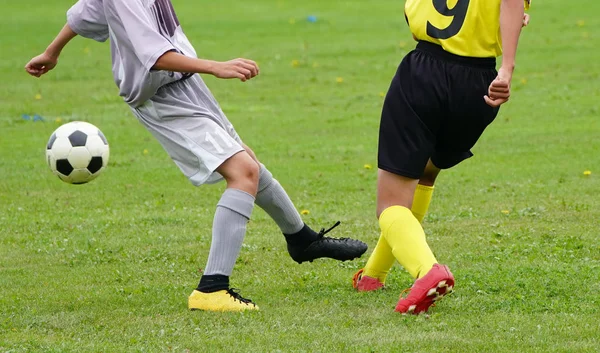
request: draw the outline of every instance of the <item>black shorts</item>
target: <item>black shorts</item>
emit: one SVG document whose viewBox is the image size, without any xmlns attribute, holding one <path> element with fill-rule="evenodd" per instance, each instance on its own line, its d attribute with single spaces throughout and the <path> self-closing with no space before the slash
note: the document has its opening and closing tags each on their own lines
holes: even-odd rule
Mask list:
<svg viewBox="0 0 600 353">
<path fill-rule="evenodd" d="M 444 51 L 440 46 L 427 42 L 420 42 L 415 49 L 403 59 L 392 81 L 384 103 L 380 126 L 378 156 L 378 167 L 383 170 L 410 178 L 420 179 L 429 158 L 437 168 L 445 169 L 450 168 L 472 156 L 471 150 L 485 129 L 495 118 L 499 109 L 488 106 L 483 97 L 487 94 L 489 85 L 498 76 L 495 68 L 496 62 L 494 58 L 470 58 L 458 56 Z"/>
</svg>

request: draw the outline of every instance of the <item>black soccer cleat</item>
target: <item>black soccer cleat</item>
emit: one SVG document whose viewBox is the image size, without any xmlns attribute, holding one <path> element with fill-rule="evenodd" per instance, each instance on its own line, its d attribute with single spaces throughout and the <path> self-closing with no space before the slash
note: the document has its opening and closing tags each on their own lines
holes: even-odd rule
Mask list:
<svg viewBox="0 0 600 353">
<path fill-rule="evenodd" d="M 288 251 L 293 260 L 300 264 L 306 261 L 312 262 L 314 260 L 320 258 L 330 258 L 342 261 L 352 260 L 358 258 L 365 253 L 368 248 L 367 244 L 359 240 L 348 238 L 335 238 L 325 237 L 325 235 L 340 224 L 339 220 L 330 228 L 326 230 L 322 229 L 318 234 L 311 229 L 306 224 L 301 232 L 310 234 L 310 240 L 300 241 L 293 239 L 302 235 L 286 235 L 287 245 Z"/>
</svg>

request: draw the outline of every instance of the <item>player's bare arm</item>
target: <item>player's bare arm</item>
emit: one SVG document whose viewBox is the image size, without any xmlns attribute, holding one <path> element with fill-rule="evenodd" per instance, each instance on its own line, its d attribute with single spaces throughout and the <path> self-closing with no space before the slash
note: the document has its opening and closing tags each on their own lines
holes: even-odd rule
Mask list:
<svg viewBox="0 0 600 353">
<path fill-rule="evenodd" d="M 221 62 L 192 58 L 186 56 L 176 52 L 171 51 L 162 55 L 157 61 L 152 69 L 180 72 L 185 72 L 204 73 L 211 74 L 219 78 L 227 79 L 236 78 L 242 81 L 246 81 L 258 75 L 259 69 L 256 63 L 252 60 L 240 58 L 225 62 Z"/>
<path fill-rule="evenodd" d="M 24 68 L 31 76 L 39 77 L 51 70 L 57 65 L 57 62 L 61 52 L 68 42 L 78 35 L 66 24 L 57 36 L 43 53 L 31 59 Z"/>
<path fill-rule="evenodd" d="M 489 88 L 488 93 L 484 98 L 487 104 L 493 107 L 497 107 L 507 102 L 510 96 L 510 85 L 514 68 L 519 36 L 526 19 L 524 11 L 524 5 L 522 0 L 503 0 L 501 4 L 500 19 L 500 27 L 502 39 L 503 54 L 501 67 L 499 69 L 497 78 L 492 82 Z"/>
</svg>

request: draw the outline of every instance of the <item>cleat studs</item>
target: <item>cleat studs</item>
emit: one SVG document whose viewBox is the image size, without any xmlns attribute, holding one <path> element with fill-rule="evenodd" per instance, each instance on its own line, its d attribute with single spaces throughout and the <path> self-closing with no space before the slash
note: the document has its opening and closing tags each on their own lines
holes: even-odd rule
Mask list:
<svg viewBox="0 0 600 353">
<path fill-rule="evenodd" d="M 437 286 L 437 288 L 447 287 L 446 280 L 442 280 L 444 281 L 440 281 Z"/>
<path fill-rule="evenodd" d="M 427 295 L 428 297 L 433 295 L 436 294 L 437 294 L 437 292 L 436 288 L 434 288 L 430 289 L 427 293 Z"/>
<path fill-rule="evenodd" d="M 407 311 L 407 313 L 413 313 L 415 311 L 416 307 L 416 305 L 413 305 L 409 306 L 409 307 Z"/>
</svg>

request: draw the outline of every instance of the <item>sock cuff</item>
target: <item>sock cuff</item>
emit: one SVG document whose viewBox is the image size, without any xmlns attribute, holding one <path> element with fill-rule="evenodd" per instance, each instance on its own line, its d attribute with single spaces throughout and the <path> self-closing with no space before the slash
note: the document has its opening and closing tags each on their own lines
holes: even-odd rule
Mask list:
<svg viewBox="0 0 600 353">
<path fill-rule="evenodd" d="M 385 209 L 381 214 L 379 218 L 380 229 L 384 232 L 398 219 L 398 213 L 402 218 L 404 215 L 409 216 L 415 218 L 411 210 L 403 206 L 392 206 Z"/>
<path fill-rule="evenodd" d="M 307 225 L 303 223 L 303 227 L 297 232 L 292 234 L 284 234 L 286 241 L 289 245 L 307 245 L 315 241 L 318 237 L 317 233 L 313 230 Z"/>
<path fill-rule="evenodd" d="M 380 219 L 385 217 L 386 215 L 395 210 L 396 210 L 400 212 L 411 212 L 409 208 L 403 206 L 395 205 L 393 206 L 391 206 L 383 210 L 383 211 L 380 215 Z"/>
<path fill-rule="evenodd" d="M 251 214 L 254 206 L 255 198 L 250 194 L 244 191 L 237 189 L 228 188 L 222 195 L 216 207 L 222 207 L 226 208 L 243 216 L 250 219 Z"/>
<path fill-rule="evenodd" d="M 266 168 L 264 164 L 260 163 L 259 179 L 258 188 L 258 192 L 260 192 L 267 188 L 273 181 L 274 179 L 272 173 Z"/>
<path fill-rule="evenodd" d="M 417 185 L 416 189 L 420 191 L 428 192 L 432 192 L 434 190 L 434 186 L 429 186 L 418 184 Z"/>
<path fill-rule="evenodd" d="M 202 275 L 201 279 L 197 288 L 198 291 L 206 293 L 210 293 L 222 290 L 226 290 L 229 289 L 229 276 L 221 275 Z"/>
</svg>

